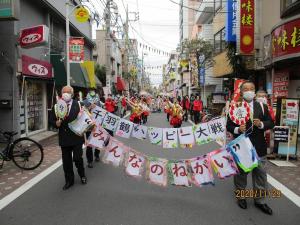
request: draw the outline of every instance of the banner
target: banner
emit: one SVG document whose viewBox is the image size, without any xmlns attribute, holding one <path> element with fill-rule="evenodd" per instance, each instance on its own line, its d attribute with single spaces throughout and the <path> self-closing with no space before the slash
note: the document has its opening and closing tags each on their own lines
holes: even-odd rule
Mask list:
<svg viewBox="0 0 300 225">
<path fill-rule="evenodd" d="M 121 165 L 123 161 L 125 152 L 126 152 L 127 147 L 125 146 L 120 142 L 115 139 L 110 138 L 112 139 L 111 140 L 104 154 L 103 158 L 103 162 L 108 164 L 112 164 L 112 165 L 117 167 Z"/>
<path fill-rule="evenodd" d="M 189 187 L 191 186 L 189 177 L 188 176 L 188 172 L 187 165 L 185 161 L 169 161 L 168 166 L 169 171 L 170 175 L 170 183 L 177 186 L 184 186 Z"/>
<path fill-rule="evenodd" d="M 69 62 L 72 63 L 83 63 L 84 61 L 84 38 L 80 37 L 70 37 L 69 40 Z"/>
<path fill-rule="evenodd" d="M 226 42 L 236 42 L 237 16 L 237 4 L 236 0 L 227 0 L 227 8 L 226 19 L 226 23 L 225 30 L 226 28 L 225 34 L 225 38 Z"/>
<path fill-rule="evenodd" d="M 199 187 L 203 185 L 212 184 L 214 184 L 214 179 L 212 171 L 210 158 L 206 155 L 203 156 L 194 158 L 193 158 L 187 161 L 190 166 L 191 170 L 191 183 Z"/>
<path fill-rule="evenodd" d="M 240 53 L 244 55 L 253 55 L 254 53 L 254 40 L 255 20 L 255 7 L 254 0 L 241 0 L 240 3 Z"/>
<path fill-rule="evenodd" d="M 145 162 L 145 157 L 140 153 L 138 153 L 132 150 L 131 150 L 127 152 L 129 153 L 128 154 L 125 165 L 125 171 L 127 175 L 135 177 L 142 177 L 143 173 L 144 166 Z"/>
<path fill-rule="evenodd" d="M 123 138 L 128 138 L 126 139 L 130 138 L 131 134 L 134 124 L 132 122 L 122 118 L 119 122 L 119 123 L 116 130 L 116 135 Z"/>
<path fill-rule="evenodd" d="M 97 125 L 93 130 L 90 135 L 88 139 L 88 146 L 96 148 L 100 150 L 106 146 L 107 146 L 109 141 L 110 137 L 106 130 L 101 127 L 101 125 Z"/>
<path fill-rule="evenodd" d="M 154 158 L 148 158 L 147 169 L 146 176 L 148 181 L 154 184 L 161 186 L 166 186 L 167 184 L 167 163 L 168 161 L 164 159 Z"/>
<path fill-rule="evenodd" d="M 230 152 L 234 158 L 239 167 L 245 172 L 249 172 L 251 171 L 258 166 L 258 157 L 256 151 L 249 138 L 243 134 L 229 143 L 228 146 Z"/>
<path fill-rule="evenodd" d="M 162 145 L 163 133 L 163 129 L 161 128 L 149 127 L 148 130 L 150 142 L 155 145 Z"/>
<path fill-rule="evenodd" d="M 163 148 L 177 148 L 178 146 L 178 141 L 177 128 L 163 128 Z"/>
<path fill-rule="evenodd" d="M 92 117 L 94 120 L 96 125 L 102 125 L 104 119 L 107 112 L 102 108 L 98 106 L 97 106 L 91 110 Z"/>
<path fill-rule="evenodd" d="M 120 117 L 119 117 L 114 114 L 107 112 L 104 118 L 102 125 L 103 128 L 113 131 L 115 131 L 118 125 L 118 121 L 120 120 Z"/>
<path fill-rule="evenodd" d="M 84 133 L 92 128 L 95 124 L 95 123 L 91 118 L 91 117 L 90 113 L 84 110 L 81 110 L 76 119 L 68 124 L 69 128 L 76 134 L 80 136 L 83 136 Z"/>
<path fill-rule="evenodd" d="M 238 173 L 239 173 L 238 169 L 231 154 L 228 151 L 224 150 L 217 150 L 210 153 L 209 154 L 211 158 L 211 163 L 212 167 L 219 178 L 223 179 L 237 174 Z"/>
<path fill-rule="evenodd" d="M 146 139 L 147 135 L 147 127 L 142 125 L 136 124 L 134 124 L 133 127 L 132 133 L 132 137 L 142 140 L 142 139 Z"/>
<path fill-rule="evenodd" d="M 184 127 L 178 128 L 178 132 L 179 140 L 180 144 L 183 145 L 194 144 L 195 142 L 193 130 L 193 127 L 191 126 L 187 127 Z"/>
</svg>

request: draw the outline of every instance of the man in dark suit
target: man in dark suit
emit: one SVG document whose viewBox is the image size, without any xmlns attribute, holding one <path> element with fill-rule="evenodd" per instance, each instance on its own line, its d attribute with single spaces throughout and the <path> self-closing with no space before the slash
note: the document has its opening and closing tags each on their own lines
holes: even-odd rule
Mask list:
<svg viewBox="0 0 300 225">
<path fill-rule="evenodd" d="M 73 88 L 69 86 L 62 87 L 62 98 L 66 103 L 68 107 L 68 112 L 66 116 L 63 120 L 58 118 L 55 114 L 55 110 L 53 110 L 52 114 L 49 122 L 59 129 L 59 145 L 61 146 L 62 154 L 63 169 L 64 171 L 66 184 L 63 186 L 63 190 L 68 190 L 74 183 L 73 160 L 74 162 L 81 180 L 82 185 L 87 183 L 87 179 L 85 175 L 84 165 L 82 155 L 83 153 L 82 146 L 84 142 L 84 138 L 76 134 L 70 130 L 68 124 L 76 119 L 80 110 L 80 105 L 78 101 L 72 99 L 74 93 Z"/>
<path fill-rule="evenodd" d="M 265 213 L 270 215 L 272 214 L 272 210 L 265 202 L 264 194 L 267 189 L 267 175 L 265 170 L 265 166 L 267 151 L 267 146 L 264 134 L 265 131 L 273 128 L 274 124 L 270 116 L 267 106 L 254 101 L 255 93 L 255 84 L 249 81 L 246 81 L 240 86 L 241 96 L 250 105 L 251 113 L 250 119 L 243 125 L 237 126 L 228 116 L 227 125 L 227 131 L 233 134 L 235 138 L 244 133 L 248 135 L 257 152 L 258 156 L 260 157 L 260 161 L 258 167 L 253 170 L 252 173 L 253 193 L 257 193 L 254 199 L 255 206 L 261 210 Z M 242 190 L 245 190 L 247 186 L 247 177 L 248 173 L 246 173 L 240 169 L 240 174 L 234 176 L 234 183 L 236 190 L 236 194 Z M 237 199 L 239 206 L 243 209 L 247 209 L 247 203 L 245 198 L 241 197 Z"/>
</svg>

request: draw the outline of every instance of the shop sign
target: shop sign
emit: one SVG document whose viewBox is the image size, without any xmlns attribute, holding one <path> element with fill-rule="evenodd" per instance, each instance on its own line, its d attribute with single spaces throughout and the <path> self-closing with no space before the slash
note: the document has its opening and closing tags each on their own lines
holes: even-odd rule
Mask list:
<svg viewBox="0 0 300 225">
<path fill-rule="evenodd" d="M 298 104 L 298 100 L 288 99 L 286 99 L 286 120 L 284 121 L 286 125 L 287 124 L 294 125 L 298 123 L 298 110 L 299 106 Z"/>
<path fill-rule="evenodd" d="M 288 142 L 289 140 L 289 127 L 287 126 L 276 126 L 273 128 L 274 136 L 274 141 L 284 142 Z"/>
<path fill-rule="evenodd" d="M 82 23 L 87 22 L 90 17 L 89 12 L 86 8 L 82 7 L 80 7 L 76 9 L 75 12 L 75 17 L 76 21 L 80 22 Z"/>
<path fill-rule="evenodd" d="M 297 53 L 300 53 L 300 18 L 296 19 L 281 25 L 273 30 L 271 34 L 272 36 L 272 56 L 274 61 L 276 61 L 276 58 L 286 56 Z"/>
<path fill-rule="evenodd" d="M 70 37 L 69 40 L 69 55 L 70 63 L 83 63 L 84 61 L 84 38 L 80 37 Z"/>
<path fill-rule="evenodd" d="M 0 0 L 0 20 L 17 20 L 19 16 L 20 5 L 19 0 Z"/>
<path fill-rule="evenodd" d="M 285 71 L 275 71 L 273 81 L 273 103 L 277 103 L 277 98 L 280 97 L 287 97 L 288 95 L 289 74 L 288 71 L 283 70 Z"/>
<path fill-rule="evenodd" d="M 39 60 L 25 55 L 22 55 L 22 74 L 26 76 L 31 76 L 43 78 L 52 78 L 52 65 L 49 63 L 48 62 Z"/>
<path fill-rule="evenodd" d="M 254 39 L 255 19 L 255 7 L 254 0 L 241 0 L 240 3 L 240 53 L 246 55 L 252 55 L 254 52 Z"/>
<path fill-rule="evenodd" d="M 49 30 L 47 26 L 43 25 L 41 25 L 37 26 L 23 29 L 20 31 L 20 39 L 19 37 L 20 46 L 23 48 L 30 48 L 46 44 L 48 42 L 49 36 Z"/>
<path fill-rule="evenodd" d="M 226 25 L 225 40 L 228 42 L 236 42 L 236 38 L 237 20 L 237 10 L 236 12 L 237 6 L 237 2 L 234 0 L 227 0 L 227 11 L 229 11 L 225 14 L 227 15 L 226 20 Z"/>
</svg>

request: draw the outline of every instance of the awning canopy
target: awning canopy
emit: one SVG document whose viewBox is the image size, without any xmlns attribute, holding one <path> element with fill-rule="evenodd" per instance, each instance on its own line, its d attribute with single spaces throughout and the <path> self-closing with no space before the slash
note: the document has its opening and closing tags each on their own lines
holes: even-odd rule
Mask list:
<svg viewBox="0 0 300 225">
<path fill-rule="evenodd" d="M 75 63 L 71 63 L 70 66 L 70 74 L 71 74 L 70 78 L 70 82 L 71 86 L 83 88 L 89 88 L 89 86 L 87 82 L 86 83 L 87 78 L 88 80 L 87 75 L 85 75 L 83 70 L 80 65 L 81 64 Z M 86 78 L 84 77 L 86 76 Z"/>
<path fill-rule="evenodd" d="M 124 80 L 120 77 L 118 75 L 117 80 L 116 87 L 118 91 L 122 91 L 126 90 L 126 84 Z"/>
</svg>

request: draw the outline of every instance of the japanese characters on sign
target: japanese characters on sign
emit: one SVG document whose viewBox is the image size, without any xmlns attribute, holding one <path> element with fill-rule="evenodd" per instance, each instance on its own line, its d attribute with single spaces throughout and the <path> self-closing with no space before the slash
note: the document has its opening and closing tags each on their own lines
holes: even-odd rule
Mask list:
<svg viewBox="0 0 300 225">
<path fill-rule="evenodd" d="M 272 36 L 272 53 L 273 61 L 281 60 L 280 59 L 281 57 L 290 55 L 298 53 L 300 53 L 300 19 L 298 18 L 283 24 L 274 29 L 271 34 Z"/>
<path fill-rule="evenodd" d="M 235 42 L 236 40 L 237 19 L 237 2 L 234 0 L 227 0 L 227 10 L 228 12 L 226 14 L 226 30 L 225 35 L 226 33 L 225 40 L 228 42 Z"/>
<path fill-rule="evenodd" d="M 224 150 L 217 150 L 213 152 L 212 152 L 209 154 L 211 158 L 211 164 L 215 172 L 218 176 L 219 178 L 224 179 L 224 178 L 232 176 L 238 173 L 238 169 L 231 154 L 228 151 Z"/>
<path fill-rule="evenodd" d="M 188 126 L 190 127 L 182 127 L 178 129 L 179 141 L 181 145 L 194 144 L 195 141 L 192 126 Z"/>
<path fill-rule="evenodd" d="M 149 138 L 151 143 L 157 145 L 162 145 L 163 131 L 163 130 L 164 129 L 160 128 L 149 127 L 148 130 Z"/>
<path fill-rule="evenodd" d="M 197 186 L 201 187 L 200 186 L 208 184 L 214 184 L 214 179 L 212 171 L 211 166 L 210 158 L 206 155 L 199 157 L 188 160 L 191 170 L 191 182 Z"/>
<path fill-rule="evenodd" d="M 106 111 L 102 108 L 98 106 L 94 107 L 91 111 L 92 117 L 94 120 L 96 125 L 100 125 L 98 124 L 102 125 L 104 118 L 106 114 Z"/>
<path fill-rule="evenodd" d="M 50 79 L 53 77 L 52 69 L 52 65 L 49 63 L 48 62 L 39 60 L 25 55 L 22 55 L 22 74 L 26 76 L 31 76 Z"/>
<path fill-rule="evenodd" d="M 273 103 L 277 104 L 277 98 L 280 97 L 287 97 L 288 95 L 289 74 L 290 73 L 286 70 L 277 71 L 279 70 L 275 71 L 273 79 Z"/>
<path fill-rule="evenodd" d="M 84 61 L 84 38 L 78 37 L 70 37 L 69 40 L 69 55 L 70 63 L 83 63 Z"/>
<path fill-rule="evenodd" d="M 240 3 L 240 50 L 241 54 L 247 55 L 251 55 L 254 54 L 254 40 L 255 20 L 255 7 L 254 0 L 241 0 Z"/>
<path fill-rule="evenodd" d="M 157 185 L 162 186 L 166 186 L 167 184 L 167 160 L 163 159 L 157 159 L 149 158 L 148 160 L 147 171 L 146 176 L 148 181 Z"/>
<path fill-rule="evenodd" d="M 125 172 L 129 175 L 135 177 L 142 177 L 142 174 L 145 161 L 145 157 L 141 155 L 142 154 L 136 152 L 132 150 L 131 149 L 128 153 L 127 160 L 125 164 Z"/>
<path fill-rule="evenodd" d="M 142 140 L 140 139 L 146 139 L 147 135 L 147 127 L 142 125 L 136 124 L 133 125 L 132 133 L 132 137 Z"/>
<path fill-rule="evenodd" d="M 49 36 L 49 28 L 45 25 L 41 25 L 33 27 L 22 29 L 21 28 L 19 40 L 21 48 L 30 48 L 38 46 L 44 45 L 48 42 Z"/>
<path fill-rule="evenodd" d="M 175 128 L 163 128 L 163 148 L 176 148 L 178 145 L 178 140 L 177 129 Z"/>
<path fill-rule="evenodd" d="M 114 114 L 108 112 L 105 116 L 102 124 L 102 127 L 109 130 L 114 131 L 116 130 L 120 117 L 119 117 Z"/>
<path fill-rule="evenodd" d="M 276 126 L 273 128 L 274 136 L 274 141 L 283 142 L 288 142 L 289 140 L 289 128 L 288 126 L 284 127 L 286 126 Z"/>
<path fill-rule="evenodd" d="M 184 186 L 189 187 L 190 185 L 190 180 L 188 176 L 188 172 L 187 165 L 185 161 L 175 161 L 173 162 L 169 162 L 168 167 L 169 167 L 169 171 L 171 175 L 171 183 L 174 185 L 180 186 Z"/>
<path fill-rule="evenodd" d="M 88 142 L 88 146 L 93 147 L 98 149 L 102 149 L 103 148 L 108 144 L 109 140 L 110 139 L 108 134 L 106 130 L 101 127 L 101 125 L 96 126 L 89 137 Z"/>
<path fill-rule="evenodd" d="M 74 10 L 75 18 L 77 21 L 82 23 L 87 22 L 90 17 L 89 11 L 85 8 L 83 7 L 78 7 L 75 11 Z"/>
<path fill-rule="evenodd" d="M 120 142 L 114 139 L 110 142 L 110 143 L 105 152 L 103 158 L 103 162 L 105 163 L 112 164 L 112 165 L 117 167 L 120 166 L 123 161 L 124 155 L 126 152 L 126 147 Z"/>
<path fill-rule="evenodd" d="M 120 137 L 126 138 L 130 138 L 130 137 L 133 127 L 134 124 L 132 122 L 125 119 L 121 119 L 119 122 L 118 126 L 116 130 L 116 135 Z"/>
<path fill-rule="evenodd" d="M 55 105 L 55 113 L 58 118 L 63 119 L 67 116 L 68 112 L 68 107 L 65 101 L 61 99 L 59 99 Z"/>
</svg>

